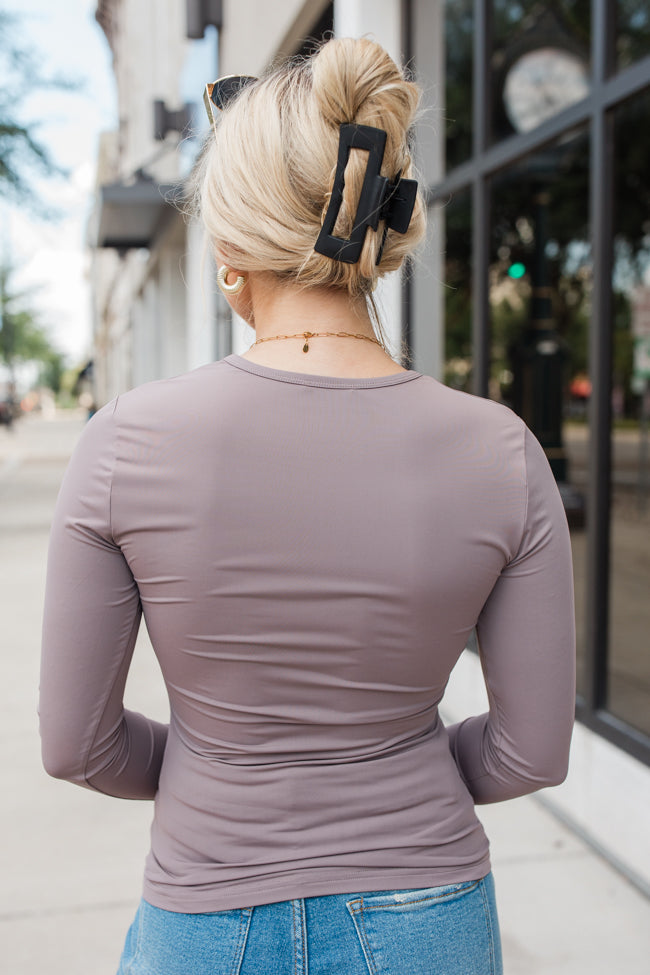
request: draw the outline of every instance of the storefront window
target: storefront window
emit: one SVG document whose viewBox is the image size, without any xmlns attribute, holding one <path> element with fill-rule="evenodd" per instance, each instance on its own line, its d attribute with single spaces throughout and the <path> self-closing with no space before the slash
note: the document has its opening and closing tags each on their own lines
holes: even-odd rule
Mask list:
<svg viewBox="0 0 650 975">
<path fill-rule="evenodd" d="M 650 54 L 650 9 L 647 0 L 616 0 L 616 63 L 619 70 Z"/>
<path fill-rule="evenodd" d="M 450 203 L 439 210 L 439 219 L 444 221 L 445 234 L 444 259 L 444 383 L 458 389 L 470 391 L 472 378 L 472 326 L 471 255 L 472 228 L 471 223 L 471 195 L 468 189 L 455 194 Z"/>
<path fill-rule="evenodd" d="M 493 44 L 491 61 L 492 83 L 492 141 L 497 141 L 518 132 L 528 132 L 589 94 L 589 64 L 591 7 L 590 0 L 559 0 L 551 5 L 535 0 L 493 0 Z"/>
<path fill-rule="evenodd" d="M 444 123 L 445 127 L 446 167 L 449 170 L 470 158 L 472 151 L 472 90 L 473 68 L 474 8 L 473 0 L 445 0 L 445 55 L 446 59 Z"/>
<path fill-rule="evenodd" d="M 650 170 L 650 142 L 639 136 L 650 119 L 650 89 L 626 102 L 615 111 L 615 155 L 613 304 L 612 449 L 611 493 L 610 618 L 608 670 L 608 710 L 640 730 L 650 735 L 650 343 L 650 192 L 647 175 Z"/>
<path fill-rule="evenodd" d="M 433 373 L 455 388 L 488 394 L 520 414 L 544 447 L 559 487 L 569 522 L 573 550 L 577 625 L 578 714 L 590 727 L 648 762 L 650 754 L 644 735 L 650 736 L 650 221 L 650 140 L 644 136 L 650 117 L 650 7 L 647 0 L 480 0 L 412 0 L 411 51 L 429 103 L 417 137 L 434 221 L 424 270 L 416 276 L 412 343 Z M 445 326 L 431 336 L 431 314 Z M 477 119 L 472 108 L 483 103 L 490 107 Z M 612 352 L 612 373 L 600 375 Z M 613 246 L 611 293 L 607 262 Z"/>
<path fill-rule="evenodd" d="M 580 130 L 494 176 L 492 192 L 491 252 L 489 273 L 491 333 L 490 396 L 514 409 L 525 421 L 543 445 L 562 493 L 571 531 L 574 558 L 578 647 L 579 687 L 584 684 L 585 637 L 584 612 L 586 575 L 585 546 L 587 467 L 589 429 L 587 408 L 591 390 L 588 368 L 589 307 L 591 272 L 588 218 L 588 144 L 586 132 Z"/>
</svg>

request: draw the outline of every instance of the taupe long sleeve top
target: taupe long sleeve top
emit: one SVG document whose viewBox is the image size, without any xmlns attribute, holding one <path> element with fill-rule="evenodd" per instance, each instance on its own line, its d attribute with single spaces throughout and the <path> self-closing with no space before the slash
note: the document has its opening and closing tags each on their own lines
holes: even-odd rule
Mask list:
<svg viewBox="0 0 650 975">
<path fill-rule="evenodd" d="M 186 374 L 136 388 L 108 404 L 87 424 L 63 479 L 52 527 L 44 614 L 40 714 L 44 764 L 51 774 L 114 796 L 155 800 L 151 850 L 145 869 L 144 897 L 154 905 L 181 912 L 213 911 L 328 893 L 428 886 L 479 878 L 490 870 L 488 843 L 473 804 L 499 801 L 557 783 L 565 777 L 574 710 L 574 622 L 570 541 L 559 493 L 542 449 L 517 415 L 497 404 L 452 390 L 412 370 L 378 378 L 333 378 L 276 370 L 232 355 Z M 142 613 L 160 664 L 172 707 L 169 727 L 123 709 L 123 690 Z M 489 696 L 490 712 L 445 728 L 437 712 L 448 677 L 475 626 Z"/>
</svg>

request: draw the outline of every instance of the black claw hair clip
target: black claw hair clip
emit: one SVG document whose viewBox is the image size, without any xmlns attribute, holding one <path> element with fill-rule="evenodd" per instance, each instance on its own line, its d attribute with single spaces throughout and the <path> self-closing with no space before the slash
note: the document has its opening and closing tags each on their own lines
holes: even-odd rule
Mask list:
<svg viewBox="0 0 650 975">
<path fill-rule="evenodd" d="M 380 175 L 387 137 L 385 130 L 369 126 L 349 124 L 341 124 L 336 174 L 330 200 L 320 233 L 313 250 L 334 260 L 351 264 L 359 261 L 368 227 L 376 231 L 380 220 L 385 220 L 384 234 L 375 263 L 380 262 L 388 228 L 404 235 L 408 229 L 415 204 L 418 182 L 410 179 L 401 179 L 401 173 L 396 176 L 394 182 Z M 351 148 L 361 149 L 368 152 L 368 160 L 352 231 L 348 239 L 334 236 L 333 231 L 343 199 L 344 176 Z"/>
<path fill-rule="evenodd" d="M 252 76 L 229 75 L 221 78 L 214 82 L 206 84 L 203 99 L 211 126 L 216 129 L 216 121 L 215 108 L 222 112 L 240 92 L 258 79 Z"/>
</svg>

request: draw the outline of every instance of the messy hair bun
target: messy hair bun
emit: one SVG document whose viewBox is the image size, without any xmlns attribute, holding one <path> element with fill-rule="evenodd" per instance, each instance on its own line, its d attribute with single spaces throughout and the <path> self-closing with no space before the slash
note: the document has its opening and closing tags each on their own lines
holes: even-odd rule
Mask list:
<svg viewBox="0 0 650 975">
<path fill-rule="evenodd" d="M 199 210 L 215 248 L 238 270 L 266 270 L 306 286 L 327 286 L 345 289 L 353 296 L 370 295 L 379 277 L 398 268 L 424 235 L 425 213 L 419 194 L 407 234 L 388 231 L 380 264 L 375 264 L 384 234 L 384 222 L 367 232 L 359 262 L 347 265 L 313 251 L 329 202 L 336 168 L 340 124 L 356 123 L 385 129 L 387 138 L 381 174 L 393 181 L 398 173 L 407 178 L 411 175 L 408 135 L 419 101 L 419 92 L 381 46 L 368 40 L 345 38 L 325 42 L 312 57 L 280 67 L 242 91 L 218 118 L 216 137 L 209 140 L 198 168 L 197 181 Z M 344 195 L 334 233 L 346 239 L 351 233 L 367 162 L 367 152 L 352 148 L 346 170 Z"/>
</svg>

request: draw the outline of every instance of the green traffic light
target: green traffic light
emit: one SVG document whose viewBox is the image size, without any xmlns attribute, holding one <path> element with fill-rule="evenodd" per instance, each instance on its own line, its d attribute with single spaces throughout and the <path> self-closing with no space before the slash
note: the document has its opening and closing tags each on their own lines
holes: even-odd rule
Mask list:
<svg viewBox="0 0 650 975">
<path fill-rule="evenodd" d="M 524 276 L 526 272 L 526 268 L 524 264 L 520 262 L 515 262 L 509 267 L 508 272 L 508 276 L 514 279 L 520 279 Z"/>
</svg>

